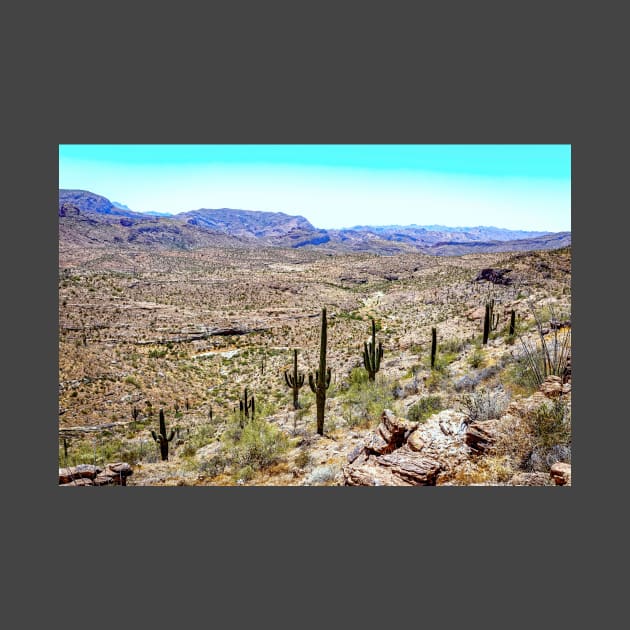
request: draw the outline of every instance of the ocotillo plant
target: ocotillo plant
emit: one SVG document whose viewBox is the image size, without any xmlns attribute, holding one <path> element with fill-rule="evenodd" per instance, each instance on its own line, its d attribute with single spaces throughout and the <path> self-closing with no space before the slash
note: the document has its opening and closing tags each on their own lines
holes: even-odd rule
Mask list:
<svg viewBox="0 0 630 630">
<path fill-rule="evenodd" d="M 309 385 L 316 397 L 317 419 L 317 433 L 323 436 L 324 419 L 326 396 L 326 389 L 330 386 L 331 378 L 331 369 L 326 367 L 327 331 L 326 308 L 322 308 L 322 316 L 320 344 L 320 350 L 319 369 L 315 371 L 315 375 L 309 372 Z"/>
<path fill-rule="evenodd" d="M 432 330 L 432 334 L 431 357 L 431 369 L 434 369 L 437 346 L 437 331 L 435 327 L 433 327 Z"/>
<path fill-rule="evenodd" d="M 248 394 L 246 386 L 244 389 L 244 398 L 239 400 L 239 408 L 241 419 L 241 425 L 243 425 L 245 418 L 249 419 L 251 413 L 251 419 L 254 420 L 255 410 L 255 404 L 253 395 L 248 400 Z"/>
<path fill-rule="evenodd" d="M 380 370 L 380 362 L 383 356 L 383 350 L 381 341 L 376 347 L 375 333 L 376 335 L 376 328 L 374 319 L 372 319 L 372 342 L 364 342 L 363 360 L 365 369 L 367 370 L 370 381 L 374 381 L 376 373 Z"/>
<path fill-rule="evenodd" d="M 294 348 L 294 360 L 293 373 L 292 375 L 285 371 L 284 374 L 286 385 L 291 388 L 293 392 L 293 401 L 294 409 L 296 410 L 300 408 L 298 398 L 299 389 L 303 386 L 305 377 L 304 373 L 298 373 L 297 358 L 298 351 Z"/>
<path fill-rule="evenodd" d="M 159 434 L 156 434 L 155 431 L 151 430 L 152 438 L 159 444 L 162 461 L 168 461 L 168 443 L 174 438 L 175 433 L 172 429 L 167 436 L 164 414 L 163 409 L 160 409 L 159 414 Z"/>
</svg>

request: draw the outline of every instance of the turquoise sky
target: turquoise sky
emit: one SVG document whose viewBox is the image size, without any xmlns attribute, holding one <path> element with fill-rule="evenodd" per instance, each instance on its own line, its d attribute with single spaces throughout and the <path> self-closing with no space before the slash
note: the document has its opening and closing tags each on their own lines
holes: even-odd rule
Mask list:
<svg viewBox="0 0 630 630">
<path fill-rule="evenodd" d="M 276 211 L 303 215 L 317 227 L 334 228 L 357 225 L 418 224 L 441 224 L 455 227 L 486 225 L 516 229 L 559 231 L 571 230 L 571 145 L 59 145 L 59 187 L 89 190 L 139 211 L 178 212 L 202 208 L 231 208 Z"/>
</svg>

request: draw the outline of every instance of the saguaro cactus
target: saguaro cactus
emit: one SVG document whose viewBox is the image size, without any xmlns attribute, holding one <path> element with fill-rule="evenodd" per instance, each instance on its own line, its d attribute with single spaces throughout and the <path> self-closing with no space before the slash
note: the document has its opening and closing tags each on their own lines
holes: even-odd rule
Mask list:
<svg viewBox="0 0 630 630">
<path fill-rule="evenodd" d="M 317 433 L 323 436 L 324 419 L 326 396 L 326 389 L 330 386 L 331 378 L 331 369 L 326 367 L 327 335 L 327 331 L 326 308 L 322 308 L 322 316 L 320 344 L 320 350 L 319 369 L 315 371 L 315 375 L 309 372 L 309 386 L 316 396 L 317 422 Z"/>
<path fill-rule="evenodd" d="M 300 389 L 304 383 L 305 375 L 301 373 L 298 373 L 297 358 L 298 351 L 295 348 L 294 352 L 293 371 L 292 375 L 285 371 L 284 373 L 285 381 L 288 387 L 292 388 L 293 392 L 293 404 L 295 410 L 299 409 L 298 394 Z"/>
<path fill-rule="evenodd" d="M 159 414 L 159 434 L 156 434 L 155 431 L 151 430 L 152 438 L 159 444 L 162 461 L 168 461 L 168 443 L 173 439 L 175 434 L 174 430 L 171 430 L 167 436 L 164 414 L 163 409 L 160 409 Z"/>
<path fill-rule="evenodd" d="M 249 419 L 251 413 L 251 419 L 254 420 L 255 410 L 255 403 L 253 394 L 249 399 L 248 394 L 247 387 L 246 386 L 244 389 L 244 397 L 241 399 L 239 399 L 239 408 L 241 419 L 241 424 L 243 424 L 245 418 Z"/>
<path fill-rule="evenodd" d="M 509 339 L 512 341 L 514 340 L 515 332 L 515 311 L 513 308 L 511 311 L 510 317 L 510 321 L 508 335 Z"/>
<path fill-rule="evenodd" d="M 431 369 L 434 369 L 435 361 L 437 346 L 437 330 L 434 326 L 432 329 L 432 334 L 431 357 Z"/>
<path fill-rule="evenodd" d="M 483 345 L 486 345 L 488 340 L 489 332 L 496 329 L 498 325 L 499 319 L 499 314 L 494 315 L 494 299 L 492 299 L 485 304 L 484 326 L 483 331 Z"/>
<path fill-rule="evenodd" d="M 370 381 L 374 381 L 376 373 L 380 370 L 380 362 L 383 356 L 383 350 L 381 341 L 376 347 L 375 333 L 376 335 L 376 328 L 374 319 L 372 317 L 372 338 L 371 342 L 364 342 L 363 360 L 365 369 L 367 370 Z"/>
</svg>

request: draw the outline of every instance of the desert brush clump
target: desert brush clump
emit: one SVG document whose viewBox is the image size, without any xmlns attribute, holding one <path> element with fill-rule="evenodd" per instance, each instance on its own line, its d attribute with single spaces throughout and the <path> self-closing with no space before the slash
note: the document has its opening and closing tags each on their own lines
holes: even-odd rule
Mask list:
<svg viewBox="0 0 630 630">
<path fill-rule="evenodd" d="M 340 392 L 342 415 L 348 427 L 364 427 L 377 426 L 384 408 L 393 408 L 395 404 L 394 391 L 398 383 L 394 379 L 380 376 L 374 381 L 370 380 L 366 371 L 362 368 L 354 367 L 350 373 L 348 387 Z"/>
<path fill-rule="evenodd" d="M 432 415 L 444 409 L 444 405 L 442 397 L 438 395 L 429 395 L 423 397 L 417 402 L 410 407 L 407 413 L 407 419 L 413 422 L 417 422 L 424 423 Z"/>
<path fill-rule="evenodd" d="M 470 394 L 464 394 L 460 402 L 460 410 L 464 415 L 463 424 L 467 425 L 474 422 L 485 421 L 498 418 L 503 414 L 506 409 L 509 402 L 509 396 L 502 389 L 492 390 L 482 388 Z"/>
</svg>

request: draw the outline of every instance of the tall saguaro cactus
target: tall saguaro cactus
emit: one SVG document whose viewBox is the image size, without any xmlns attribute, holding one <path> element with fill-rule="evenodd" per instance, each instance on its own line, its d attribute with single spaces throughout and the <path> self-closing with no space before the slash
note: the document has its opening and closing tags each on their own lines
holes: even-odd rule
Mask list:
<svg viewBox="0 0 630 630">
<path fill-rule="evenodd" d="M 437 346 L 437 330 L 434 326 L 432 329 L 432 334 L 431 357 L 431 369 L 434 369 L 435 361 Z"/>
<path fill-rule="evenodd" d="M 293 390 L 293 404 L 295 410 L 299 409 L 298 394 L 300 389 L 304 383 L 305 375 L 301 373 L 298 373 L 297 358 L 298 350 L 294 349 L 293 373 L 292 375 L 285 371 L 284 374 L 286 384 Z"/>
<path fill-rule="evenodd" d="M 323 436 L 324 419 L 326 396 L 326 389 L 330 386 L 331 378 L 331 369 L 326 367 L 327 337 L 327 331 L 326 308 L 322 308 L 322 312 L 321 335 L 319 369 L 315 371 L 315 375 L 309 372 L 309 385 L 316 397 L 317 421 L 317 433 Z"/>
<path fill-rule="evenodd" d="M 380 370 L 380 362 L 383 356 L 383 350 L 381 341 L 376 347 L 376 341 L 375 337 L 376 331 L 375 320 L 372 317 L 372 338 L 371 342 L 364 342 L 363 360 L 365 369 L 367 370 L 370 381 L 374 381 L 376 373 Z"/>
<path fill-rule="evenodd" d="M 168 461 L 168 444 L 173 438 L 175 434 L 174 430 L 171 429 L 170 433 L 167 436 L 164 414 L 163 409 L 160 409 L 159 414 L 159 434 L 156 434 L 155 431 L 151 430 L 152 438 L 159 444 L 162 461 Z"/>
</svg>

